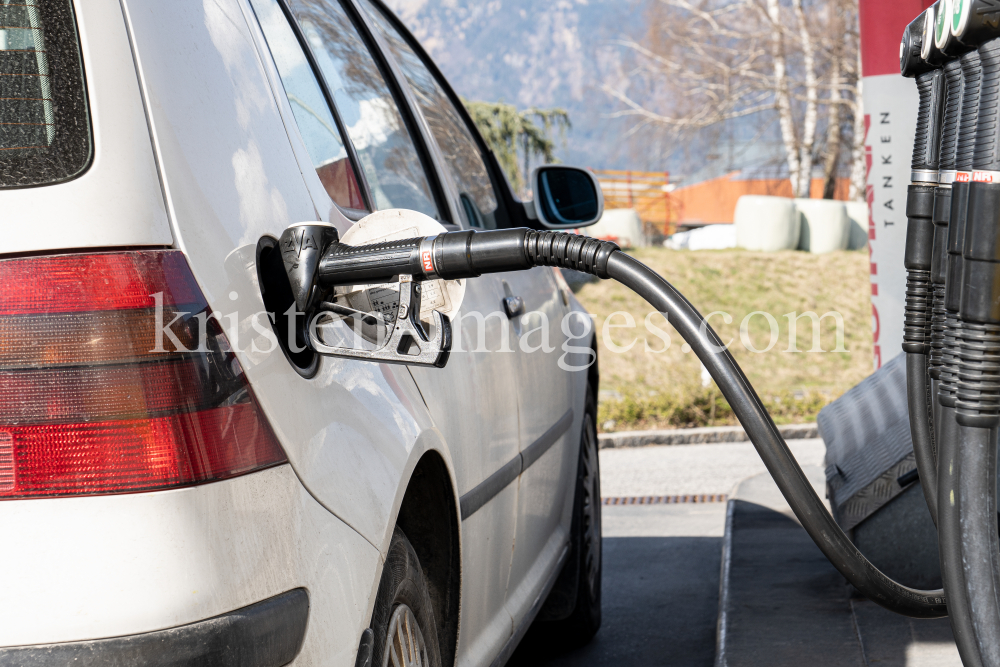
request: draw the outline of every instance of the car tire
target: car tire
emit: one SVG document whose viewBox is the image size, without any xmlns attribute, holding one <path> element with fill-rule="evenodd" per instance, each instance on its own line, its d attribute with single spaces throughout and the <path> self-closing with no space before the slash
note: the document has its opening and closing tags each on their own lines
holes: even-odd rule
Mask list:
<svg viewBox="0 0 1000 667">
<path fill-rule="evenodd" d="M 546 634 L 567 649 L 583 645 L 591 640 L 601 626 L 602 541 L 601 518 L 600 472 L 596 426 L 596 405 L 593 392 L 589 386 L 581 436 L 571 530 L 571 557 L 560 577 L 573 576 L 576 580 L 575 600 L 568 615 L 560 620 L 551 620 L 543 623 Z"/>
<path fill-rule="evenodd" d="M 382 572 L 373 613 L 371 626 L 374 636 L 371 666 L 378 667 L 389 665 L 420 665 L 424 667 L 442 667 L 436 621 L 429 592 L 419 560 L 411 544 L 402 531 L 395 527 Z"/>
</svg>

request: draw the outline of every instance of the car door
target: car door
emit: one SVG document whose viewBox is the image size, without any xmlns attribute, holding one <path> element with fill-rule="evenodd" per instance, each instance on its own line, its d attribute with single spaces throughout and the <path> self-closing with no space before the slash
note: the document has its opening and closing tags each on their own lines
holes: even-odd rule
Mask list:
<svg viewBox="0 0 1000 667">
<path fill-rule="evenodd" d="M 553 275 L 556 269 L 539 267 L 528 271 L 500 275 L 505 293 L 523 303 L 523 314 L 512 320 L 519 350 L 517 370 L 519 389 L 520 439 L 524 470 L 520 479 L 516 541 L 507 600 L 508 609 L 517 624 L 529 613 L 567 549 L 583 406 L 573 406 L 574 382 L 579 382 L 579 373 L 569 372 L 560 366 L 566 336 L 563 329 L 569 310 L 568 299 Z M 579 330 L 582 323 L 574 322 L 574 331 Z"/>
<path fill-rule="evenodd" d="M 563 319 L 569 312 L 569 300 L 556 281 L 552 268 L 543 267 L 532 270 L 498 275 L 503 298 L 510 299 L 505 313 L 511 344 L 512 373 L 516 380 L 519 437 L 522 471 L 518 479 L 518 499 L 516 536 L 506 603 L 517 627 L 531 608 L 560 561 L 569 539 L 569 514 L 576 464 L 580 415 L 571 410 L 574 377 L 559 366 L 564 340 Z M 447 92 L 447 85 L 420 55 L 419 48 L 386 9 L 371 0 L 359 0 L 369 13 L 413 93 L 418 113 L 422 116 L 443 156 L 446 174 L 455 185 L 467 226 L 486 228 L 511 225 L 500 206 L 494 184 L 504 182 L 499 178 L 490 178 L 489 170 L 471 129 Z"/>
<path fill-rule="evenodd" d="M 503 291 L 495 277 L 468 280 L 461 308 L 454 318 L 454 349 L 445 369 L 410 368 L 411 374 L 434 421 L 449 446 L 462 501 L 463 592 L 459 664 L 488 662 L 511 636 L 511 619 L 504 607 L 514 537 L 517 500 L 517 485 L 496 486 L 497 475 L 509 474 L 511 462 L 519 461 L 519 441 L 513 355 L 491 353 L 502 346 L 506 323 L 487 316 L 499 310 Z M 402 93 L 364 23 L 359 14 L 333 0 L 292 0 L 289 5 L 332 96 L 338 115 L 357 154 L 361 171 L 358 180 L 367 184 L 373 209 L 404 208 L 420 211 L 446 224 L 456 222 L 442 199 L 432 157 L 424 150 L 422 129 L 399 101 Z"/>
</svg>

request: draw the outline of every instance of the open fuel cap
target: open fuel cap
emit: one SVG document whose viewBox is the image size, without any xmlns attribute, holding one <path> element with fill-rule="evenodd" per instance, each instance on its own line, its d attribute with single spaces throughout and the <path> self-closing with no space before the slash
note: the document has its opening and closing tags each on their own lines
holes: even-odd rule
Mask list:
<svg viewBox="0 0 1000 667">
<path fill-rule="evenodd" d="M 389 209 L 373 213 L 361 219 L 343 235 L 341 242 L 353 246 L 359 246 L 391 241 L 437 235 L 448 231 L 442 224 L 426 215 L 415 211 L 402 209 Z M 396 321 L 399 304 L 399 283 L 337 287 L 335 294 L 337 302 L 357 311 L 380 314 L 385 322 Z M 429 280 L 422 282 L 420 319 L 427 324 L 432 324 L 432 312 L 438 311 L 452 319 L 460 310 L 466 289 L 465 280 Z M 371 342 L 377 335 L 376 327 L 364 322 L 361 328 L 362 335 Z"/>
</svg>

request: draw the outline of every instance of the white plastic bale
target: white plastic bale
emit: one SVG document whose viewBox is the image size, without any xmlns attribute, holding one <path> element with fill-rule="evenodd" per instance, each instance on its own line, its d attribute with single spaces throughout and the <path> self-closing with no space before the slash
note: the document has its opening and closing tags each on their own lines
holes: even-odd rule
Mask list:
<svg viewBox="0 0 1000 667">
<path fill-rule="evenodd" d="M 687 246 L 688 250 L 715 250 L 732 248 L 736 246 L 736 233 L 734 225 L 721 223 L 709 225 L 686 232 L 689 236 Z"/>
<path fill-rule="evenodd" d="M 743 195 L 738 199 L 734 217 L 734 223 L 736 230 L 736 246 L 751 250 L 772 251 L 794 249 L 799 245 L 800 226 L 793 202 L 789 198 L 759 195 Z"/>
<path fill-rule="evenodd" d="M 847 214 L 851 221 L 848 245 L 848 250 L 855 250 L 867 247 L 868 241 L 869 209 L 867 203 L 863 201 L 851 201 L 845 203 Z"/>
<path fill-rule="evenodd" d="M 615 241 L 622 247 L 643 247 L 649 244 L 644 232 L 643 223 L 634 209 L 605 209 L 601 218 L 597 223 L 582 230 L 586 235 L 596 238 Z"/>
<path fill-rule="evenodd" d="M 801 216 L 801 233 L 798 248 L 817 254 L 847 249 L 850 236 L 851 222 L 843 202 L 832 200 L 803 198 L 794 200 L 795 206 Z"/>
</svg>

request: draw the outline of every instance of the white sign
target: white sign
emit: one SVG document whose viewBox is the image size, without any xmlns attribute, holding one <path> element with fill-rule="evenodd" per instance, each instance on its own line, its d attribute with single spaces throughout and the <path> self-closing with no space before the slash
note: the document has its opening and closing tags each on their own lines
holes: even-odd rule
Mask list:
<svg viewBox="0 0 1000 667">
<path fill-rule="evenodd" d="M 866 197 L 869 207 L 869 242 L 874 366 L 876 370 L 902 351 L 906 272 L 903 264 L 907 224 L 905 209 L 915 129 L 918 101 L 915 81 L 895 74 L 864 77 L 865 141 L 867 169 Z"/>
</svg>

